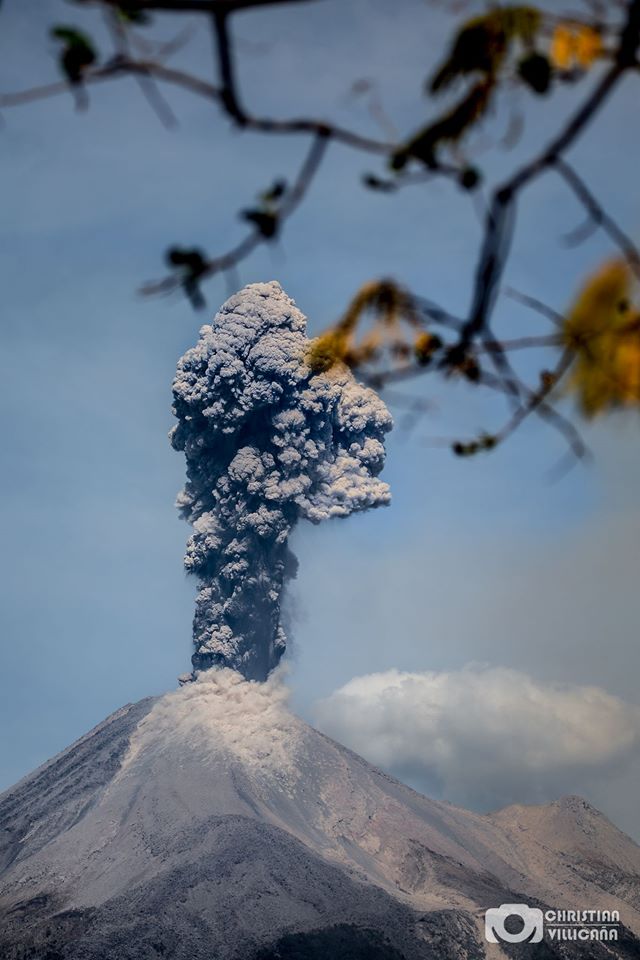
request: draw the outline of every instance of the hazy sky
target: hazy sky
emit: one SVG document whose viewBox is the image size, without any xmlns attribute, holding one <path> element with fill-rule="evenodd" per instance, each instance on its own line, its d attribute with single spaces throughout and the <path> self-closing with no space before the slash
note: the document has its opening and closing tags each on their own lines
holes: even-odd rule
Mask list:
<svg viewBox="0 0 640 960">
<path fill-rule="evenodd" d="M 237 213 L 277 176 L 294 177 L 306 144 L 299 138 L 267 138 L 231 130 L 214 106 L 171 89 L 165 92 L 180 121 L 179 130 L 165 131 L 131 79 L 91 90 L 91 109 L 78 116 L 68 95 L 3 114 L 1 378 L 3 430 L 0 712 L 5 733 L 0 750 L 0 786 L 7 786 L 125 702 L 170 688 L 189 665 L 194 584 L 185 580 L 181 560 L 188 531 L 172 506 L 183 477 L 183 461 L 169 446 L 171 381 L 176 361 L 227 293 L 222 278 L 208 284 L 209 313 L 198 317 L 181 298 L 143 299 L 134 294 L 142 281 L 162 274 L 162 251 L 173 242 L 222 252 L 244 234 Z M 551 483 L 547 473 L 566 449 L 558 435 L 534 419 L 506 446 L 490 456 L 462 462 L 425 442 L 429 437 L 496 427 L 504 413 L 493 400 L 431 379 L 418 387 L 432 402 L 432 411 L 409 432 L 399 428 L 391 438 L 385 475 L 395 495 L 391 508 L 322 527 L 299 527 L 294 539 L 301 570 L 288 604 L 293 630 L 291 686 L 297 710 L 322 719 L 318 704 L 355 677 L 398 670 L 420 677 L 397 711 L 412 759 L 394 772 L 446 796 L 448 781 L 427 749 L 417 759 L 410 749 L 416 716 L 438 689 L 443 719 L 471 675 L 479 730 L 500 701 L 490 679 L 509 677 L 538 709 L 516 717 L 504 707 L 504 723 L 520 731 L 516 756 L 528 757 L 525 730 L 545 728 L 549 710 L 580 712 L 592 686 L 617 700 L 598 699 L 611 722 L 610 747 L 574 748 L 541 764 L 539 778 L 479 767 L 471 784 L 449 797 L 482 807 L 488 803 L 487 780 L 505 785 L 492 800 L 533 800 L 580 790 L 623 827 L 639 836 L 637 703 L 639 594 L 636 588 L 640 466 L 636 415 L 610 420 L 585 434 L 596 454 L 595 462 Z M 466 308 L 481 225 L 468 198 L 447 182 L 381 197 L 360 187 L 361 172 L 378 169 L 375 159 L 334 146 L 316 183 L 277 246 L 260 250 L 239 268 L 241 283 L 277 278 L 309 317 L 312 334 L 332 322 L 361 282 L 387 274 L 459 312 Z M 381 100 L 402 136 L 426 115 L 421 80 L 443 51 L 451 20 L 419 0 L 326 0 L 237 18 L 243 90 L 251 108 L 280 115 L 324 114 L 380 136 L 364 99 L 348 95 L 355 80 L 379 76 Z M 556 176 L 548 175 L 523 201 L 508 282 L 563 309 L 581 278 L 611 250 L 599 233 L 578 249 L 566 250 L 560 237 L 582 220 L 582 212 Z M 572 154 L 581 173 L 631 235 L 638 235 L 637 124 L 628 122 L 638 96 L 630 84 L 620 90 Z M 95 14 L 57 0 L 5 0 L 0 16 L 2 90 L 18 89 L 56 77 L 50 23 L 95 24 Z M 528 123 L 519 147 L 491 161 L 490 180 L 549 137 L 576 94 L 561 91 L 551 105 L 523 99 Z M 175 61 L 209 77 L 209 39 L 196 17 L 191 45 Z M 498 310 L 503 330 L 540 332 L 541 321 L 505 299 Z M 373 757 L 390 721 L 385 714 L 358 742 Z M 356 711 L 380 705 L 386 681 L 376 678 Z M 337 734 L 348 743 L 360 717 L 345 710 Z M 169 38 L 176 32 L 172 18 L 156 18 L 156 34 Z M 453 729 L 451 749 L 463 764 L 462 733 Z"/>
</svg>

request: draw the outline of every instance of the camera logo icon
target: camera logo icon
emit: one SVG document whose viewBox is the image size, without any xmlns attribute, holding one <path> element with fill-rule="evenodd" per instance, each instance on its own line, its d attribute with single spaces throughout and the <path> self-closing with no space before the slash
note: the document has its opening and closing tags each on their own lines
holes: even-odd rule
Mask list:
<svg viewBox="0 0 640 960">
<path fill-rule="evenodd" d="M 485 914 L 485 937 L 488 942 L 495 943 L 503 942 L 510 943 L 521 943 L 525 942 L 538 943 L 542 941 L 544 932 L 543 913 L 540 909 L 530 907 L 525 904 L 503 904 L 496 908 L 488 909 Z M 518 917 L 522 922 L 522 928 L 515 933 L 509 932 L 506 928 L 506 921 L 512 917 Z"/>
</svg>

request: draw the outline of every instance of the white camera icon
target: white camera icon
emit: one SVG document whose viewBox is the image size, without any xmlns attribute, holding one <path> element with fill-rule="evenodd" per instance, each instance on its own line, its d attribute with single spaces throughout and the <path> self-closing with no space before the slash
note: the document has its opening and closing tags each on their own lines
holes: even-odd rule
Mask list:
<svg viewBox="0 0 640 960">
<path fill-rule="evenodd" d="M 501 941 L 509 943 L 520 943 L 524 942 L 537 943 L 541 942 L 543 938 L 543 914 L 540 909 L 530 907 L 525 904 L 503 904 L 497 908 L 488 909 L 485 914 L 485 937 L 488 942 L 497 943 Z M 523 922 L 523 928 L 518 933 L 511 933 L 506 929 L 505 922 L 512 916 L 518 916 Z"/>
</svg>

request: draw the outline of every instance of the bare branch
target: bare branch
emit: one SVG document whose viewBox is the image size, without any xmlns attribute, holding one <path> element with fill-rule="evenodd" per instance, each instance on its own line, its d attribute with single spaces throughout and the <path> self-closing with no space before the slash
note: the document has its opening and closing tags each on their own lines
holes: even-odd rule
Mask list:
<svg viewBox="0 0 640 960">
<path fill-rule="evenodd" d="M 464 451 L 470 450 L 492 449 L 506 441 L 528 417 L 535 414 L 559 431 L 568 444 L 572 455 L 579 461 L 589 457 L 589 450 L 576 427 L 549 403 L 549 397 L 569 371 L 575 356 L 571 350 L 565 350 L 553 371 L 542 374 L 540 387 L 536 390 L 525 387 L 526 399 L 512 414 L 504 425 L 496 433 L 466 440 L 438 438 L 434 444 Z M 375 375 L 363 378 L 373 387 L 380 390 L 386 389 L 387 385 L 409 380 L 424 373 L 426 368 L 413 364 L 398 368 L 382 378 Z M 478 383 L 490 389 L 505 394 L 505 385 L 501 378 L 487 371 L 480 371 Z M 553 344 L 535 342 L 532 346 L 549 346 Z M 514 341 L 515 349 L 520 348 L 520 342 Z"/>
<path fill-rule="evenodd" d="M 554 371 L 543 375 L 538 390 L 530 392 L 526 403 L 514 413 L 512 417 L 496 435 L 496 443 L 502 443 L 520 426 L 522 422 L 534 412 L 538 413 L 548 420 L 558 423 L 559 414 L 546 403 L 549 396 L 569 370 L 574 360 L 574 352 L 565 349 Z M 572 428 L 572 440 L 571 444 L 577 457 L 582 457 L 587 449 L 576 431 Z M 566 421 L 562 417 L 563 431 Z M 576 446 L 576 437 L 578 437 L 579 442 Z"/>
<path fill-rule="evenodd" d="M 563 326 L 565 321 L 563 316 L 537 298 L 520 292 L 511 287 L 504 290 L 505 295 L 543 316 L 559 328 Z"/>
<path fill-rule="evenodd" d="M 125 57 L 117 56 L 103 66 L 86 72 L 83 77 L 83 84 L 90 85 L 129 75 L 135 76 L 144 75 L 153 76 L 157 79 L 186 89 L 217 102 L 220 90 L 211 84 L 183 71 L 174 69 L 152 60 L 135 60 Z M 67 81 L 59 81 L 8 94 L 0 94 L 0 109 L 9 108 L 68 93 L 69 85 Z"/>
<path fill-rule="evenodd" d="M 312 2 L 312 0 L 127 0 L 127 8 L 132 11 L 154 11 L 176 13 L 183 13 L 187 12 L 211 14 L 228 14 L 252 8 L 271 6 L 282 4 L 296 4 Z M 98 2 L 115 7 L 119 6 L 121 0 L 98 0 Z"/>
<path fill-rule="evenodd" d="M 152 77 L 149 73 L 140 72 L 136 77 L 139 88 L 153 111 L 165 128 L 169 129 L 177 126 L 177 120 L 171 108 L 162 95 Z M 113 9 L 105 12 L 106 25 L 112 36 L 119 57 L 127 59 L 130 57 L 130 46 L 128 33 L 123 22 L 116 14 Z"/>
<path fill-rule="evenodd" d="M 306 193 L 319 168 L 329 142 L 328 133 L 319 132 L 314 138 L 298 175 L 286 199 L 278 213 L 278 217 L 281 222 L 285 220 L 293 213 Z M 242 260 L 258 246 L 270 240 L 255 228 L 242 241 L 226 253 L 208 261 L 198 277 L 203 278 L 234 269 Z M 180 286 L 181 280 L 178 275 L 170 275 L 161 280 L 145 284 L 140 291 L 146 295 L 171 292 Z"/>
<path fill-rule="evenodd" d="M 241 127 L 247 124 L 247 114 L 240 104 L 235 81 L 235 73 L 231 43 L 228 31 L 228 16 L 226 10 L 215 11 L 212 17 L 212 24 L 219 68 L 220 84 L 220 100 L 225 110 L 234 121 Z"/>
<path fill-rule="evenodd" d="M 83 78 L 85 84 L 90 85 L 129 75 L 149 75 L 159 80 L 182 88 L 217 103 L 222 99 L 220 88 L 194 75 L 172 68 L 153 60 L 138 60 L 116 57 L 103 66 L 86 72 Z M 260 132 L 286 135 L 290 134 L 323 135 L 352 148 L 375 154 L 389 155 L 396 145 L 361 135 L 345 128 L 320 119 L 306 118 L 279 119 L 246 117 L 245 128 Z M 56 82 L 6 94 L 0 94 L 0 109 L 14 107 L 68 93 L 70 87 L 66 81 Z"/>
<path fill-rule="evenodd" d="M 543 348 L 558 347 L 561 343 L 561 339 L 559 335 L 545 335 L 540 336 L 529 336 L 500 341 L 501 349 L 506 353 L 513 351 L 517 351 L 538 348 Z M 487 352 L 488 349 L 486 345 L 482 344 L 477 348 L 479 353 Z"/>
<path fill-rule="evenodd" d="M 571 166 L 561 158 L 557 158 L 555 167 L 586 209 L 589 216 L 593 223 L 603 228 L 612 240 L 619 247 L 633 272 L 640 280 L 640 251 L 629 237 L 603 208 L 581 178 Z"/>
<path fill-rule="evenodd" d="M 575 247 L 585 242 L 598 230 L 599 226 L 590 216 L 585 221 L 565 234 L 562 238 L 564 244 L 568 247 Z"/>
</svg>

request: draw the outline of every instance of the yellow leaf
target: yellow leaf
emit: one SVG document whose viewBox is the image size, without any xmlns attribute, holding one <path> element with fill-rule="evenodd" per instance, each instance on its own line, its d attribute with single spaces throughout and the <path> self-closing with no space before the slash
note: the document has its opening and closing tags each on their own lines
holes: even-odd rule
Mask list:
<svg viewBox="0 0 640 960">
<path fill-rule="evenodd" d="M 602 39 L 598 31 L 587 25 L 566 23 L 559 23 L 556 27 L 552 37 L 549 55 L 552 64 L 559 70 L 566 71 L 576 67 L 586 70 L 590 68 L 602 52 Z"/>
<path fill-rule="evenodd" d="M 585 70 L 591 67 L 602 51 L 602 42 L 600 34 L 592 28 L 585 25 L 577 30 L 575 40 L 575 57 L 578 65 Z"/>
<path fill-rule="evenodd" d="M 395 361 L 408 358 L 412 353 L 412 345 L 405 328 L 410 328 L 413 333 L 420 323 L 414 300 L 410 293 L 388 278 L 363 284 L 349 304 L 345 312 L 339 321 L 313 341 L 307 353 L 306 362 L 316 372 L 326 372 L 340 365 L 346 365 L 353 368 L 378 362 L 386 353 Z"/>
<path fill-rule="evenodd" d="M 555 67 L 561 70 L 568 70 L 572 63 L 574 48 L 573 35 L 569 28 L 563 24 L 559 24 L 556 28 L 552 38 L 550 52 L 550 60 Z"/>
<path fill-rule="evenodd" d="M 567 316 L 565 324 L 565 337 L 569 343 L 579 346 L 594 336 L 598 336 L 623 323 L 620 306 L 628 303 L 631 292 L 631 275 L 625 260 L 615 259 L 607 262 L 586 281 Z"/>
<path fill-rule="evenodd" d="M 325 373 L 337 365 L 343 363 L 346 351 L 346 339 L 344 335 L 334 330 L 329 330 L 312 341 L 306 356 L 306 361 L 309 367 L 316 373 Z"/>
<path fill-rule="evenodd" d="M 414 343 L 414 353 L 418 362 L 424 365 L 430 361 L 435 351 L 441 344 L 440 339 L 429 332 L 423 331 L 416 336 Z"/>
<path fill-rule="evenodd" d="M 631 306 L 632 278 L 628 265 L 622 260 L 614 260 L 605 264 L 587 280 L 566 317 L 563 332 L 565 344 L 576 353 L 570 388 L 576 393 L 583 412 L 588 417 L 623 406 L 640 406 L 640 313 Z"/>
<path fill-rule="evenodd" d="M 626 335 L 618 347 L 616 362 L 616 372 L 619 383 L 620 403 L 629 404 L 640 404 L 640 335 L 637 331 L 634 335 Z"/>
</svg>

